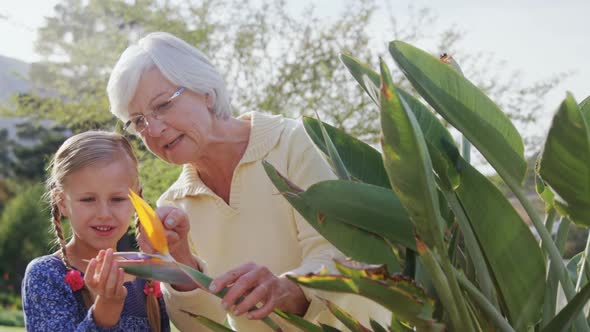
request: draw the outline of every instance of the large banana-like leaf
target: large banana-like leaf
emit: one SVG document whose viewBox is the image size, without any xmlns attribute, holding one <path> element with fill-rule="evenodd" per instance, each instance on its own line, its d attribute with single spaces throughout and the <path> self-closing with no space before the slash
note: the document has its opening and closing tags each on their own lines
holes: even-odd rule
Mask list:
<svg viewBox="0 0 590 332">
<path fill-rule="evenodd" d="M 498 172 L 502 176 L 509 176 L 519 182 L 523 181 L 526 170 L 526 164 L 524 158 L 524 145 L 518 132 L 505 114 L 484 94 L 475 86 L 454 69 L 443 63 L 436 58 L 425 52 L 401 41 L 390 42 L 389 50 L 394 59 L 414 87 L 429 104 L 451 124 L 461 132 L 482 154 Z"/>
<path fill-rule="evenodd" d="M 569 94 L 560 106 L 558 111 L 554 118 L 546 140 L 540 162 L 539 173 L 542 178 L 556 194 L 554 198 L 555 207 L 564 216 L 579 225 L 590 226 L 590 134 L 588 126 L 580 109 L 573 97 Z"/>
<path fill-rule="evenodd" d="M 517 331 L 524 331 L 528 326 L 532 326 L 539 319 L 543 302 L 545 286 L 545 264 L 542 252 L 530 230 L 504 195 L 489 180 L 465 161 L 462 173 L 461 185 L 456 193 L 476 237 L 496 285 L 496 290 L 501 300 L 504 304 L 508 318 Z"/>
<path fill-rule="evenodd" d="M 442 229 L 440 212 L 434 177 L 432 171 L 432 164 L 427 150 L 425 141 L 414 114 L 408 108 L 403 99 L 399 97 L 393 85 L 389 71 L 382 61 L 381 112 L 381 122 L 383 134 L 382 143 L 384 164 L 394 190 L 409 214 L 419 236 L 430 246 L 434 246 L 435 243 L 442 244 Z M 445 248 L 439 247 L 439 251 L 444 252 Z"/>
<path fill-rule="evenodd" d="M 414 114 L 419 124 L 425 138 L 435 171 L 443 182 L 448 188 L 456 189 L 459 185 L 460 180 L 457 169 L 457 159 L 459 152 L 451 135 L 429 109 L 417 99 L 402 89 L 396 87 L 396 90 L 404 99 Z M 367 65 L 350 56 L 342 54 L 340 57 L 342 61 L 359 84 L 366 91 L 377 91 L 380 84 L 380 76 Z M 372 99 L 380 107 L 380 103 L 377 92 L 377 97 Z M 449 156 L 454 156 L 454 158 L 449 158 Z"/>
<path fill-rule="evenodd" d="M 397 277 L 391 278 L 387 277 L 387 281 L 378 279 L 374 280 L 369 277 L 361 277 L 355 278 L 339 275 L 309 275 L 305 276 L 287 276 L 291 279 L 304 286 L 328 291 L 350 293 L 361 295 L 378 303 L 390 310 L 400 319 L 408 322 L 417 327 L 420 327 L 419 331 L 443 331 L 443 326 L 437 323 L 431 318 L 434 310 L 434 301 L 426 296 L 423 290 L 419 288 L 410 281 L 404 278 Z"/>
<path fill-rule="evenodd" d="M 310 225 L 337 248 L 346 255 L 356 260 L 374 264 L 386 264 L 391 272 L 395 272 L 400 270 L 399 261 L 390 244 L 385 241 L 381 236 L 361 229 L 352 225 L 335 220 L 308 205 L 300 196 L 303 191 L 288 180 L 283 176 L 267 161 L 263 161 L 263 165 L 267 174 L 275 186 L 278 190 Z"/>
<path fill-rule="evenodd" d="M 415 250 L 415 238 L 413 226 L 403 206 L 392 191 L 378 186 L 348 181 L 332 180 L 321 182 L 313 185 L 299 195 L 308 206 L 322 213 L 325 217 L 346 223 L 380 236 L 390 241 Z"/>
<path fill-rule="evenodd" d="M 379 152 L 367 144 L 347 134 L 328 124 L 323 123 L 324 128 L 334 145 L 345 167 L 355 180 L 387 188 L 391 187 Z M 319 120 L 309 117 L 304 117 L 303 122 L 305 130 L 317 147 L 327 156 L 329 156 L 328 148 L 323 138 Z"/>
<path fill-rule="evenodd" d="M 439 253 L 445 253 L 447 249 L 444 243 L 443 236 L 444 226 L 440 211 L 436 186 L 432 169 L 432 165 L 421 130 L 413 113 L 403 98 L 394 88 L 389 71 L 385 63 L 381 60 L 381 122 L 383 134 L 382 142 L 384 163 L 394 190 L 407 210 L 414 225 L 419 238 L 431 248 Z M 448 297 L 444 296 L 441 300 L 445 306 L 454 308 L 458 311 L 452 313 L 450 319 L 454 329 L 472 329 L 473 321 L 468 315 L 465 299 L 459 288 L 458 282 L 451 270 L 451 263 L 447 256 L 441 255 L 441 267 L 444 271 L 452 296 Z M 426 266 L 431 274 L 436 264 Z M 441 290 L 443 283 L 438 281 L 436 290 Z"/>
</svg>

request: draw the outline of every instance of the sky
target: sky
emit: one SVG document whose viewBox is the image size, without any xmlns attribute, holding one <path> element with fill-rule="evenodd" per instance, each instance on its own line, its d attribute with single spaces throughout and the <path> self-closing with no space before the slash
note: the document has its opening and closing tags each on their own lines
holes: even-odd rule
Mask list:
<svg viewBox="0 0 590 332">
<path fill-rule="evenodd" d="M 532 81 L 548 77 L 561 72 L 573 72 L 572 76 L 568 78 L 548 96 L 545 114 L 546 119 L 539 123 L 542 131 L 548 128 L 551 116 L 565 96 L 567 91 L 572 92 L 576 100 L 580 101 L 590 95 L 590 36 L 587 24 L 587 15 L 590 11 L 590 0 L 497 0 L 493 1 L 473 0 L 451 0 L 439 1 L 417 0 L 376 0 L 384 8 L 377 13 L 370 28 L 374 31 L 376 41 L 375 45 L 382 45 L 384 54 L 386 50 L 385 42 L 389 38 L 380 34 L 378 28 L 390 13 L 397 15 L 402 22 L 410 4 L 417 8 L 428 7 L 438 18 L 438 23 L 434 29 L 453 25 L 465 33 L 461 46 L 475 52 L 493 53 L 496 59 L 505 61 L 505 68 L 498 68 L 509 72 L 516 70 L 522 71 L 522 79 Z M 53 15 L 53 6 L 60 0 L 0 0 L 0 29 L 1 33 L 0 54 L 29 62 L 39 60 L 39 56 L 35 54 L 33 46 L 36 35 L 36 29 L 44 23 L 44 17 Z M 296 12 L 301 11 L 303 7 L 313 2 L 318 14 L 328 17 L 333 16 L 342 11 L 345 2 L 341 0 L 286 0 L 290 9 Z M 415 45 L 427 49 L 432 45 Z"/>
</svg>

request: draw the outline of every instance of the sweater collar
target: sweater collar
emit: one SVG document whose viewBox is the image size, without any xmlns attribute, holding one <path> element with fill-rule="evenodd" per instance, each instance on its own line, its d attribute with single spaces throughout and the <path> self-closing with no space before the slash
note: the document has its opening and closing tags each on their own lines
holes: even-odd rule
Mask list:
<svg viewBox="0 0 590 332">
<path fill-rule="evenodd" d="M 284 128 L 284 118 L 280 115 L 270 115 L 257 112 L 249 112 L 237 117 L 243 120 L 250 120 L 251 128 L 249 142 L 245 152 L 236 168 L 244 164 L 260 160 L 264 158 L 268 153 L 277 143 Z M 170 201 L 182 198 L 188 196 L 195 196 L 201 194 L 216 195 L 201 180 L 196 169 L 189 164 L 185 164 L 177 180 L 159 199 L 159 201 Z"/>
</svg>

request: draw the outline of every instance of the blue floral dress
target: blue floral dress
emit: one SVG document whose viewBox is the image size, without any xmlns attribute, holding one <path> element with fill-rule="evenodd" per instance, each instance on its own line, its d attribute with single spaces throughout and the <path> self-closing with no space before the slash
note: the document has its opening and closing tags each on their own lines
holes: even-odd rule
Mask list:
<svg viewBox="0 0 590 332">
<path fill-rule="evenodd" d="M 93 319 L 92 310 L 86 308 L 80 291 L 74 291 L 64 280 L 67 269 L 59 257 L 52 255 L 37 258 L 28 264 L 22 286 L 22 301 L 26 327 L 27 331 L 105 331 L 112 332 L 135 331 L 150 331 L 147 315 L 146 304 L 146 296 L 144 292 L 145 280 L 139 278 L 123 283 L 128 290 L 120 320 L 115 326 L 107 328 L 98 326 Z M 162 331 L 170 331 L 169 321 L 162 296 L 158 300 L 160 306 Z"/>
</svg>

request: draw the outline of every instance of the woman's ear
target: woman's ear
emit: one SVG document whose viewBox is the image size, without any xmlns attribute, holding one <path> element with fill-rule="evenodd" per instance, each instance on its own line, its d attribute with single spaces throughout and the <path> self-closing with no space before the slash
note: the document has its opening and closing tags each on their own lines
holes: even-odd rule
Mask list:
<svg viewBox="0 0 590 332">
<path fill-rule="evenodd" d="M 213 91 L 206 93 L 206 105 L 208 110 L 213 113 L 216 100 L 216 94 L 215 90 L 211 90 Z"/>
</svg>

